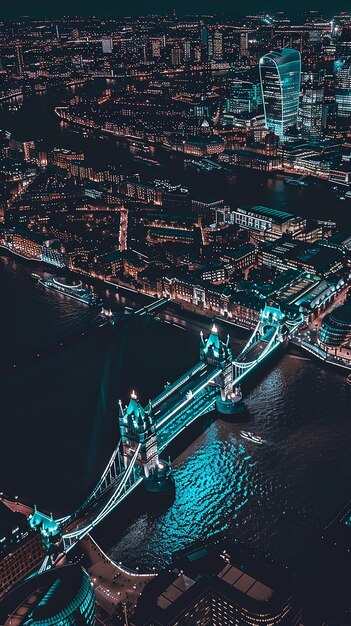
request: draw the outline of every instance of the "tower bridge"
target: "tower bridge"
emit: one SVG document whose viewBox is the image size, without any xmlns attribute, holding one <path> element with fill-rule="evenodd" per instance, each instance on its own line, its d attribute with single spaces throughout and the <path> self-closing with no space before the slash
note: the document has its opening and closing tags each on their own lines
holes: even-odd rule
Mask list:
<svg viewBox="0 0 351 626">
<path fill-rule="evenodd" d="M 29 517 L 30 527 L 40 529 L 48 556 L 43 567 L 50 567 L 55 561 L 59 552 L 67 553 L 86 535 L 90 532 L 138 486 L 143 482 L 147 491 L 152 492 L 168 491 L 174 487 L 170 463 L 159 458 L 170 442 L 199 417 L 215 409 L 222 414 L 232 415 L 236 413 L 241 401 L 240 382 L 267 357 L 287 340 L 291 331 L 296 326 L 287 327 L 284 314 L 278 308 L 267 307 L 260 313 L 258 323 L 241 353 L 233 360 L 228 335 L 225 341 L 221 339 L 215 324 L 206 339 L 201 332 L 200 343 L 200 360 L 177 380 L 167 385 L 164 390 L 143 408 L 134 391 L 127 406 L 119 402 L 119 426 L 121 437 L 106 467 L 94 489 L 78 509 L 70 515 L 57 520 L 39 513 L 36 508 Z"/>
</svg>

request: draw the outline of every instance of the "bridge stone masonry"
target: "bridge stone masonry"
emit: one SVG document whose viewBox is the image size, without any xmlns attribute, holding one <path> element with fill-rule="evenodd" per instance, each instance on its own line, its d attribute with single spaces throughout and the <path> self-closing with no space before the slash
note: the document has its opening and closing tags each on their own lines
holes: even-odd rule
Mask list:
<svg viewBox="0 0 351 626">
<path fill-rule="evenodd" d="M 134 391 L 133 390 L 128 406 L 124 408 L 121 402 L 119 402 L 119 424 L 121 436 L 121 443 L 124 467 L 126 470 L 138 447 L 140 448 L 135 462 L 143 468 L 144 482 L 146 490 L 152 492 L 167 491 L 173 489 L 174 483 L 170 464 L 159 459 L 156 424 L 153 412 L 151 400 L 145 410 L 140 404 Z"/>
<path fill-rule="evenodd" d="M 258 323 L 241 353 L 233 360 L 228 334 L 224 342 L 214 324 L 208 337 L 200 336 L 200 360 L 179 378 L 165 387 L 159 395 L 143 407 L 134 391 L 126 407 L 120 400 L 118 418 L 121 437 L 106 467 L 94 489 L 78 509 L 71 514 L 56 520 L 49 516 L 40 513 L 35 509 L 29 520 L 31 527 L 40 529 L 47 556 L 41 568 L 45 569 L 52 566 L 60 555 L 67 553 L 85 536 L 89 533 L 139 485 L 143 484 L 147 492 L 162 493 L 175 489 L 170 461 L 162 460 L 161 455 L 174 439 L 200 417 L 214 410 L 230 419 L 235 419 L 235 415 L 243 409 L 240 383 L 273 352 L 288 342 L 289 335 L 297 329 L 302 320 L 288 322 L 279 308 L 265 307 L 260 314 Z M 11 508 L 10 500 L 2 499 L 4 503 Z"/>
</svg>

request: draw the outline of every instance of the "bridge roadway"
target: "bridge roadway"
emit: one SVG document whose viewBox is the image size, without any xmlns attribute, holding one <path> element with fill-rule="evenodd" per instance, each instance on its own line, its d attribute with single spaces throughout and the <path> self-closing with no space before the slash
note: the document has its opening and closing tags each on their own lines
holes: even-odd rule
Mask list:
<svg viewBox="0 0 351 626">
<path fill-rule="evenodd" d="M 162 452 L 175 437 L 199 416 L 208 412 L 214 408 L 215 402 L 215 397 L 218 392 L 216 386 L 211 384 L 222 370 L 220 368 L 200 362 L 172 384 L 168 385 L 152 404 L 154 408 L 154 415 L 156 422 L 159 452 Z M 91 500 L 86 501 L 82 507 L 61 526 L 64 535 L 88 528 L 101 513 L 106 505 L 123 481 L 125 470 L 121 469 L 117 476 L 103 492 L 97 495 Z M 135 465 L 130 479 L 115 503 L 109 510 L 110 511 L 118 505 L 143 480 L 142 469 Z"/>
<path fill-rule="evenodd" d="M 207 364 L 201 362 L 195 366 L 173 384 L 166 387 L 163 393 L 158 396 L 153 403 L 154 413 L 158 435 L 158 440 L 159 450 L 161 451 L 184 429 L 199 416 L 206 413 L 214 408 L 215 400 L 215 396 L 218 391 L 214 382 L 222 370 L 216 366 Z"/>
<path fill-rule="evenodd" d="M 252 345 L 249 349 L 243 351 L 239 356 L 236 363 L 248 363 L 256 361 L 261 355 L 267 347 L 268 343 L 272 338 L 274 334 L 274 329 L 270 329 L 270 330 L 266 332 L 260 340 Z"/>
</svg>

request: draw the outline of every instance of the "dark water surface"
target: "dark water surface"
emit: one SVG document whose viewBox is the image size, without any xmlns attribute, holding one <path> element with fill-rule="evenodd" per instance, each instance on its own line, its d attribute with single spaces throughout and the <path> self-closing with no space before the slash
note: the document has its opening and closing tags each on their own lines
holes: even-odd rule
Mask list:
<svg viewBox="0 0 351 626">
<path fill-rule="evenodd" d="M 351 471 L 349 448 L 351 441 L 350 395 L 340 371 L 322 368 L 319 363 L 287 353 L 246 394 L 245 401 L 249 414 L 247 428 L 265 438 L 266 444 L 258 446 L 244 440 L 238 435 L 242 425 L 215 420 L 190 445 L 184 438 L 184 450 L 173 460 L 176 494 L 174 502 L 165 508 L 141 505 L 132 513 L 127 528 L 116 512 L 103 530 L 103 545 L 115 559 L 133 567 L 153 568 L 169 563 L 172 552 L 221 531 L 231 538 L 240 538 L 253 547 L 285 562 L 294 563 L 297 549 L 348 500 Z M 131 389 L 135 388 L 144 402 L 161 390 L 165 382 L 178 376 L 198 359 L 198 332 L 203 323 L 189 320 L 186 330 L 155 321 L 142 325 L 124 325 L 113 335 L 100 331 L 49 355 L 32 360 L 28 366 L 6 373 L 0 380 L 0 410 L 1 416 L 0 463 L 1 489 L 49 510 L 68 511 L 84 498 L 104 467 L 118 438 L 117 421 L 117 399 L 126 400 Z M 32 268 L 5 257 L 0 257 L 0 294 L 7 294 L 2 311 L 1 338 L 2 360 L 14 359 L 25 347 L 39 349 L 53 335 L 64 336 L 90 319 L 92 311 L 82 304 L 41 288 L 30 277 Z M 233 353 L 237 355 L 244 340 L 243 333 L 230 326 Z M 111 290 L 102 293 L 117 311 L 122 304 Z"/>
<path fill-rule="evenodd" d="M 83 137 L 79 127 L 62 122 L 54 113 L 54 107 L 61 104 L 66 104 L 75 93 L 88 97 L 100 95 L 106 84 L 101 80 L 81 87 L 69 89 L 58 88 L 45 94 L 25 96 L 21 110 L 14 112 L 9 112 L 7 103 L 0 106 L 0 128 L 9 130 L 16 138 L 27 139 L 43 139 L 47 149 L 57 146 L 84 152 L 91 164 L 101 169 L 110 164 L 121 165 L 123 171 L 131 173 L 140 172 L 144 180 L 167 178 L 176 183 L 180 183 L 189 187 L 192 197 L 202 199 L 215 196 L 215 200 L 223 198 L 230 206 L 235 207 L 253 204 L 264 205 L 314 218 L 337 221 L 340 226 L 349 227 L 351 211 L 351 198 L 341 201 L 336 194 L 331 192 L 327 183 L 315 180 L 306 187 L 286 185 L 282 174 L 274 175 L 237 168 L 229 175 L 223 172 L 197 172 L 193 170 L 183 170 L 183 157 L 157 147 L 152 154 L 162 163 L 163 167 L 149 167 L 133 160 L 133 147 L 108 135 L 100 137 L 91 133 Z"/>
</svg>

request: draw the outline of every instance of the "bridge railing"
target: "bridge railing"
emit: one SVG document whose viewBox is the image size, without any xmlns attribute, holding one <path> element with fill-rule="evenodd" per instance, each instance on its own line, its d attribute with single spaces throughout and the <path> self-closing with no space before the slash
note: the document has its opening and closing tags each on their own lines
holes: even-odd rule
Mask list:
<svg viewBox="0 0 351 626">
<path fill-rule="evenodd" d="M 211 393 L 201 394 L 196 395 L 189 404 L 180 409 L 175 420 L 168 421 L 158 434 L 159 448 L 160 453 L 168 446 L 171 441 L 195 421 L 199 416 L 207 413 L 213 409 L 216 401 L 217 390 L 213 386 Z"/>
<path fill-rule="evenodd" d="M 185 395 L 185 398 L 180 400 L 167 411 L 166 410 L 164 414 L 160 416 L 157 422 L 157 429 L 161 428 L 174 414 L 191 403 L 193 399 L 221 373 L 222 369 L 220 368 L 214 368 L 209 371 L 208 375 L 191 390 L 191 395 Z"/>
<path fill-rule="evenodd" d="M 178 378 L 175 382 L 171 384 L 166 386 L 164 390 L 152 401 L 152 406 L 155 408 L 168 397 L 170 396 L 178 389 L 183 385 L 193 376 L 206 367 L 205 363 L 201 361 L 194 366 L 185 373 L 182 377 Z"/>
</svg>

